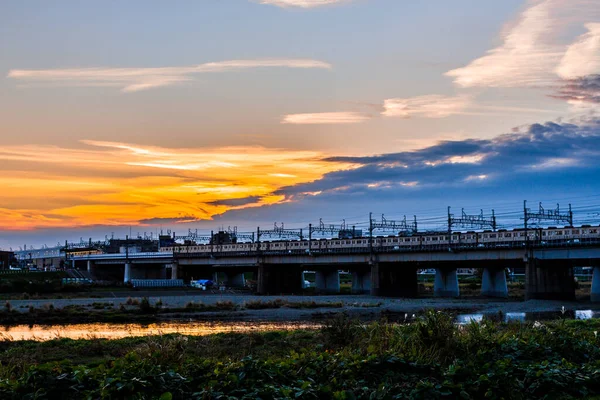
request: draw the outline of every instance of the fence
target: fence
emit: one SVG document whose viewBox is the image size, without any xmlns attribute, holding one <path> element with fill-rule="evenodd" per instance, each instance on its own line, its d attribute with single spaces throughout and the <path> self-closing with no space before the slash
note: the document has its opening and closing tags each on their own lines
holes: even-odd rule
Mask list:
<svg viewBox="0 0 600 400">
<path fill-rule="evenodd" d="M 85 278 L 63 278 L 62 281 L 63 284 L 91 284 L 92 282 L 92 280 Z"/>
<path fill-rule="evenodd" d="M 182 279 L 171 280 L 163 279 L 132 279 L 131 284 L 135 287 L 183 287 L 184 283 Z"/>
</svg>

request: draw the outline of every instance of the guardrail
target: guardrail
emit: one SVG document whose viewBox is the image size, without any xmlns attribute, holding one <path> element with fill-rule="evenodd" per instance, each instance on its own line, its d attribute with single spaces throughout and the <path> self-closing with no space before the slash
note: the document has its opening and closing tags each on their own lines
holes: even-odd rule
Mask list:
<svg viewBox="0 0 600 400">
<path fill-rule="evenodd" d="M 0 270 L 0 274 L 7 274 L 5 275 L 14 274 L 23 274 L 30 273 L 49 272 L 55 272 L 53 271 L 33 270 L 24 269 L 16 270 L 12 270 L 8 269 L 6 270 Z"/>
</svg>

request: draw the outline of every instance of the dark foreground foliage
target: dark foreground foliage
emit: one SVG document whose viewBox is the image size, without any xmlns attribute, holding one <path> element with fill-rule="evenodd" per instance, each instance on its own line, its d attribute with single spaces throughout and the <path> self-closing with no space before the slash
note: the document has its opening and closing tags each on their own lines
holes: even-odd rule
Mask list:
<svg viewBox="0 0 600 400">
<path fill-rule="evenodd" d="M 0 399 L 98 399 L 136 398 L 143 399 L 275 399 L 296 398 L 319 399 L 385 399 L 404 398 L 427 399 L 449 398 L 478 399 L 541 399 L 600 398 L 600 342 L 596 335 L 600 325 L 597 321 L 561 321 L 545 324 L 500 324 L 489 321 L 460 327 L 455 325 L 448 314 L 429 312 L 413 324 L 400 326 L 384 323 L 363 324 L 341 317 L 332 320 L 321 330 L 238 334 L 221 334 L 204 337 L 188 337 L 175 335 L 117 340 L 58 340 L 47 342 L 0 342 Z"/>
</svg>

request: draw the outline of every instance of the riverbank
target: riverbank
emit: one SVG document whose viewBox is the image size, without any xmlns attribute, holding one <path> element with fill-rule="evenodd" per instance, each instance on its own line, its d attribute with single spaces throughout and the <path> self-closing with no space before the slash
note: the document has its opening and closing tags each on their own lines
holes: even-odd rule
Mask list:
<svg viewBox="0 0 600 400">
<path fill-rule="evenodd" d="M 408 326 L 380 323 L 363 324 L 346 317 L 332 318 L 322 329 L 221 334 L 201 337 L 168 335 L 111 340 L 57 340 L 45 342 L 0 342 L 0 395 L 4 400 L 31 397 L 43 399 L 120 398 L 200 399 L 223 398 L 269 399 L 278 398 L 358 399 L 377 398 L 513 398 L 520 399 L 555 398 L 567 399 L 600 396 L 599 372 L 600 358 L 599 321 L 561 321 L 533 324 L 485 322 L 463 326 L 454 325 L 452 317 L 444 313 L 428 312 Z"/>
<path fill-rule="evenodd" d="M 563 308 L 570 310 L 600 310 L 600 305 L 583 301 L 570 302 L 541 300 L 519 301 L 478 298 L 460 299 L 423 298 L 412 299 L 375 297 L 363 295 L 305 296 L 262 296 L 238 294 L 203 294 L 183 296 L 74 299 L 42 300 L 15 300 L 6 302 L 0 312 L 0 319 L 4 326 L 39 324 L 47 325 L 102 322 L 113 323 L 152 323 L 164 321 L 192 321 L 229 320 L 252 321 L 300 321 L 313 320 L 336 313 L 343 313 L 366 320 L 375 320 L 383 318 L 396 319 L 408 314 L 418 314 L 428 309 L 450 311 L 454 313 L 475 313 L 492 314 L 557 312 Z"/>
</svg>

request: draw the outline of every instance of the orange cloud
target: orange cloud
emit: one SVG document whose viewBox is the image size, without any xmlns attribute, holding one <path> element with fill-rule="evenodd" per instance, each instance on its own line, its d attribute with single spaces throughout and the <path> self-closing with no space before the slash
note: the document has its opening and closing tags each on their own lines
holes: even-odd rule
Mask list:
<svg viewBox="0 0 600 400">
<path fill-rule="evenodd" d="M 0 225 L 12 229 L 22 230 L 39 228 L 99 225 L 135 225 L 156 219 L 208 219 L 231 209 L 260 206 L 284 201 L 284 197 L 272 194 L 281 187 L 309 182 L 320 178 L 327 172 L 352 167 L 347 163 L 335 163 L 322 161 L 324 155 L 318 152 L 254 147 L 233 147 L 190 149 L 176 149 L 110 142 L 83 141 L 85 148 L 61 148 L 53 146 L 9 146 L 0 151 L 0 162 L 7 160 L 22 166 L 22 171 L 16 167 L 0 175 L 0 186 L 5 190 L 0 201 Z M 237 204 L 226 200 L 250 198 L 251 202 Z"/>
</svg>

